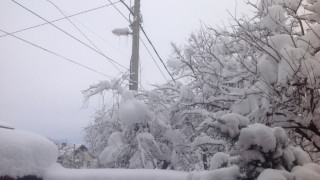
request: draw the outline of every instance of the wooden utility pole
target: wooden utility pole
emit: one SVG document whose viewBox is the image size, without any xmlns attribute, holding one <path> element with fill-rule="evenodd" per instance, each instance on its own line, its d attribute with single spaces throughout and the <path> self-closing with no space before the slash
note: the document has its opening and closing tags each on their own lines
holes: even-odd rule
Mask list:
<svg viewBox="0 0 320 180">
<path fill-rule="evenodd" d="M 130 64 L 130 79 L 129 90 L 138 90 L 138 86 L 139 70 L 139 36 L 141 16 L 140 13 L 140 0 L 135 0 L 134 3 L 134 14 L 132 26 L 132 52 Z"/>
</svg>

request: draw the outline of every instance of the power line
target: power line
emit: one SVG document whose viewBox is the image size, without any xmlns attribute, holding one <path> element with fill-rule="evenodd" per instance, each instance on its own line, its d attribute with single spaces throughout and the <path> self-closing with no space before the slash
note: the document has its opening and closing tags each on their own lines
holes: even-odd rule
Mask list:
<svg viewBox="0 0 320 180">
<path fill-rule="evenodd" d="M 106 7 L 113 5 L 111 4 L 116 4 L 120 2 L 121 1 L 118 1 L 116 2 L 101 6 L 91 9 L 74 14 L 66 16 L 67 17 L 60 18 L 49 22 L 51 22 L 51 23 L 61 21 L 62 20 L 64 20 L 68 18 L 72 18 L 75 16 L 90 12 L 96 10 Z M 115 49 L 122 54 L 127 57 L 129 56 L 126 54 L 118 48 L 114 46 L 110 43 L 104 38 L 92 30 L 82 23 L 76 19 L 73 19 L 76 21 L 84 27 L 89 31 L 102 40 L 110 46 Z M 43 26 L 49 24 L 51 24 L 46 22 L 47 23 L 44 23 L 32 26 L 22 29 L 12 32 L 11 32 L 8 34 L 0 35 L 0 38 L 3 37 L 13 34 L 14 34 L 28 30 Z"/>
<path fill-rule="evenodd" d="M 140 28 L 147 39 L 149 43 L 155 52 L 161 62 L 172 79 L 175 84 L 175 80 L 172 75 L 169 71 L 162 59 L 158 53 L 158 52 L 155 48 L 153 44 L 145 32 L 143 27 L 141 25 L 140 23 Z"/>
<path fill-rule="evenodd" d="M 140 23 L 140 28 L 142 31 L 144 35 L 153 49 L 159 59 L 165 68 L 167 72 L 170 76 L 172 79 L 174 83 L 175 81 L 175 80 L 172 75 L 169 71 L 162 59 L 159 54 L 155 47 L 148 36 L 147 35 L 144 29 Z M 133 15 L 133 13 L 129 6 L 122 0 L 119 0 L 122 2 L 132 15 Z M 129 19 L 128 21 L 130 22 Z"/>
<path fill-rule="evenodd" d="M 65 17 L 66 17 L 66 18 L 79 32 L 93 45 L 96 49 L 97 50 L 101 53 L 102 53 L 101 51 L 89 38 L 76 26 L 66 15 L 58 6 L 51 1 L 49 0 L 46 1 L 50 3 Z"/>
<path fill-rule="evenodd" d="M 79 63 L 69 58 L 65 58 L 67 57 L 61 55 L 57 53 L 47 49 L 41 46 L 26 40 L 19 37 L 15 35 L 9 33 L 5 31 L 0 29 L 0 31 L 15 38 L 20 40 L 28 44 L 38 48 L 49 53 L 59 57 L 62 59 L 66 60 L 77 65 L 82 67 L 99 74 L 106 77 L 111 78 L 112 78 L 112 77 L 100 72 L 85 65 Z"/>
<path fill-rule="evenodd" d="M 122 16 L 122 17 L 126 19 L 130 24 L 130 26 L 132 22 L 117 8 L 113 3 L 112 5 Z M 107 0 L 111 3 L 112 3 L 111 0 Z"/>
<path fill-rule="evenodd" d="M 85 38 L 97 49 L 95 50 L 98 50 L 101 54 L 102 52 L 88 37 L 72 22 L 68 16 L 67 17 L 65 10 L 63 13 L 63 10 L 56 5 L 56 4 L 49 0 L 46 0 L 50 3 L 67 19 Z M 107 43 L 109 44 L 105 39 L 98 35 L 94 32 L 88 28 L 86 26 L 75 19 L 73 20 L 75 20 L 83 26 L 85 27 L 94 34 L 103 40 Z M 125 54 L 117 48 L 111 45 L 114 48 L 118 50 L 118 51 L 126 56 L 128 55 Z M 110 5 L 113 5 L 113 7 L 115 3 L 112 3 L 110 0 Z"/>
<path fill-rule="evenodd" d="M 73 20 L 77 21 L 81 26 L 82 24 L 82 26 L 93 34 L 100 39 L 113 48 L 126 57 L 129 57 L 129 55 L 128 55 L 118 48 L 109 42 L 104 38 L 102 36 L 95 32 L 87 26 L 76 19 L 74 17 Z"/>
<path fill-rule="evenodd" d="M 156 65 L 158 69 L 161 73 L 165 80 L 167 81 L 167 79 L 163 72 L 159 66 L 155 59 L 148 48 L 145 43 L 140 36 L 140 39 L 142 43 L 146 49 L 148 53 L 151 57 L 153 61 Z"/>
<path fill-rule="evenodd" d="M 127 70 L 128 69 L 114 60 L 105 55 L 106 54 L 101 53 L 87 44 L 80 40 L 75 37 L 69 33 L 65 31 L 59 27 L 55 25 L 49 21 L 39 15 L 31 10 L 27 8 L 21 4 L 15 1 L 16 0 L 10 0 L 20 6 L 26 10 L 40 18 L 56 28 L 62 32 L 66 34 L 77 41 L 94 51 L 106 58 L 113 66 L 121 72 L 121 70 L 114 64 L 116 64 Z"/>
<path fill-rule="evenodd" d="M 0 36 L 1 37 L 7 36 L 13 34 L 27 30 L 31 29 L 45 25 L 55 22 L 57 22 L 65 19 L 68 18 L 76 16 L 87 13 L 93 11 L 106 7 L 111 6 L 113 4 L 119 3 L 121 1 L 119 1 L 109 4 L 101 6 L 91 9 L 84 11 L 74 14 L 70 15 L 66 17 L 61 18 L 48 22 L 44 23 L 29 27 L 19 30 L 6 34 Z"/>
</svg>

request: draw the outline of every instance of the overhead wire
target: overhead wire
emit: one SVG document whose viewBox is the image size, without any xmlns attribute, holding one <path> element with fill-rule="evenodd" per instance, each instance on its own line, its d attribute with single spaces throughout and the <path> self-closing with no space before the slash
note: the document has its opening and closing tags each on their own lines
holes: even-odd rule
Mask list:
<svg viewBox="0 0 320 180">
<path fill-rule="evenodd" d="M 167 72 L 170 76 L 173 82 L 175 82 L 175 80 L 170 72 L 162 59 L 159 54 L 155 47 L 146 33 L 142 25 L 140 23 L 139 26 L 140 24 L 140 29 L 141 29 L 144 35 L 153 49 L 159 59 L 166 70 Z M 125 5 L 125 6 L 129 11 L 133 16 L 134 14 L 128 5 L 122 0 L 120 0 L 123 5 Z"/>
<path fill-rule="evenodd" d="M 131 26 L 131 21 L 117 8 L 113 3 L 112 5 L 122 16 L 122 17 L 126 19 L 130 24 Z M 110 4 L 111 2 L 112 4 L 111 0 L 108 0 Z"/>
<path fill-rule="evenodd" d="M 89 31 L 97 37 L 113 48 L 126 57 L 129 57 L 129 55 L 125 53 L 121 50 L 115 46 L 111 43 L 109 42 L 103 37 L 97 33 L 95 32 L 90 28 L 76 19 L 74 18 L 72 19 L 75 21 L 76 21 L 81 25 L 87 30 Z"/>
<path fill-rule="evenodd" d="M 147 39 L 149 43 L 155 52 L 159 59 L 163 65 L 167 72 L 170 76 L 174 83 L 175 83 L 175 80 L 170 72 L 164 62 L 160 56 L 158 52 L 149 38 L 145 32 L 142 26 L 140 24 L 140 27 L 143 33 Z"/>
<path fill-rule="evenodd" d="M 66 18 L 73 26 L 74 27 L 78 30 L 78 32 L 84 36 L 96 49 L 98 51 L 101 53 L 103 52 L 88 38 L 76 25 L 75 25 L 66 15 L 57 5 L 50 0 L 45 0 L 48 2 L 52 4 L 64 17 L 67 17 Z"/>
<path fill-rule="evenodd" d="M 17 33 L 27 30 L 31 29 L 45 25 L 56 22 L 63 20 L 67 18 L 73 17 L 76 16 L 87 13 L 93 11 L 103 8 L 110 6 L 113 4 L 119 3 L 121 1 L 119 0 L 119 1 L 109 4 L 108 4 L 101 6 L 91 9 L 77 13 L 70 15 L 66 17 L 61 18 L 53 20 L 54 21 L 47 22 L 40 24 L 29 27 L 22 29 L 2 35 L 0 37 L 2 37 Z"/>
<path fill-rule="evenodd" d="M 146 49 L 148 53 L 151 57 L 153 61 L 156 65 L 159 70 L 166 81 L 167 81 L 167 79 L 160 67 L 153 56 L 148 48 L 142 38 L 140 38 L 140 39 L 142 43 Z"/>
<path fill-rule="evenodd" d="M 95 49 L 90 46 L 79 39 L 75 37 L 69 33 L 57 26 L 41 16 L 31 10 L 19 3 L 14 0 L 10 0 L 26 10 L 40 18 L 56 28 L 70 37 L 74 39 L 87 47 L 92 50 L 96 52 L 104 57 L 117 69 L 121 72 L 121 70 L 114 64 L 116 64 L 125 69 L 128 70 L 128 69 L 114 60 L 102 53 L 101 53 Z"/>
<path fill-rule="evenodd" d="M 116 4 L 120 2 L 121 1 L 118 1 L 116 2 L 101 6 L 91 9 L 77 13 L 63 17 L 64 18 L 55 19 L 57 20 L 49 21 L 52 23 L 67 19 L 68 18 L 74 18 L 74 16 L 77 16 L 86 13 L 96 10 L 106 7 L 113 5 L 111 4 Z M 120 53 L 127 57 L 129 57 L 129 56 L 118 48 L 113 45 L 110 43 L 104 38 L 82 23 L 76 19 L 72 19 L 76 21 L 84 27 L 89 31 L 106 43 L 110 46 L 116 50 Z M 32 26 L 22 29 L 12 32 L 11 32 L 8 34 L 6 34 L 0 35 L 0 38 L 3 37 L 7 36 L 11 34 L 14 34 L 28 30 L 43 26 L 49 24 L 51 24 L 47 22 L 36 25 Z"/>
<path fill-rule="evenodd" d="M 66 60 L 72 63 L 82 67 L 99 74 L 106 77 L 111 78 L 112 78 L 112 77 L 98 71 L 85 65 L 79 63 L 71 59 L 59 54 L 48 49 L 34 43 L 17 36 L 13 34 L 11 34 L 5 31 L 0 29 L 0 31 L 6 34 L 22 41 L 28 44 L 38 48 L 49 53 L 61 58 L 62 59 Z"/>
<path fill-rule="evenodd" d="M 64 11 L 60 8 L 54 3 L 50 0 L 45 0 L 47 1 L 53 5 L 69 22 L 86 38 L 98 51 L 102 53 L 102 52 L 88 37 L 71 21 L 66 14 L 66 12 L 62 12 Z M 126 56 L 128 56 L 117 48 L 113 46 L 109 43 L 103 38 L 96 33 L 94 32 L 83 24 L 81 22 L 77 21 L 79 23 L 91 32 L 103 40 L 117 50 L 121 53 L 125 55 Z M 115 6 L 113 2 L 109 1 L 111 6 L 112 5 Z M 75 18 L 74 20 L 76 20 Z"/>
</svg>

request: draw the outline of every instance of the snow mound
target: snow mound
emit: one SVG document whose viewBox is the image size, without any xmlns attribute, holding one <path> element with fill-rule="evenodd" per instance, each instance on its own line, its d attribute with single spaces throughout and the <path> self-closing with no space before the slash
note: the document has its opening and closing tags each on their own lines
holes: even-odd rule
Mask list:
<svg viewBox="0 0 320 180">
<path fill-rule="evenodd" d="M 57 161 L 58 153 L 58 149 L 56 145 L 47 139 L 39 135 L 25 131 L 17 130 L 6 129 L 0 128 L 0 153 L 1 157 L 0 164 L 0 176 L 4 176 L 6 175 L 14 178 L 21 177 L 28 175 L 33 175 L 41 177 L 46 169 Z"/>
</svg>

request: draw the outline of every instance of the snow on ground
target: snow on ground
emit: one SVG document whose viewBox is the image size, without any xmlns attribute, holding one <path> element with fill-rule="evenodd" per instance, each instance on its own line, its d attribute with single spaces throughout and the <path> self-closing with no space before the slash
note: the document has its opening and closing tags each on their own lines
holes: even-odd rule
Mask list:
<svg viewBox="0 0 320 180">
<path fill-rule="evenodd" d="M 188 172 L 182 172 L 166 170 L 144 169 L 86 169 L 66 169 L 62 167 L 58 164 L 56 164 L 49 168 L 45 173 L 44 180 L 102 180 L 187 180 Z"/>
<path fill-rule="evenodd" d="M 46 138 L 36 134 L 24 131 L 4 128 L 0 128 L 0 176 L 4 176 L 7 175 L 13 177 L 20 177 L 30 175 L 42 176 L 44 170 L 56 162 L 58 155 L 58 148 L 50 141 Z"/>
<path fill-rule="evenodd" d="M 89 180 L 87 179 L 94 180 L 236 180 L 239 175 L 239 168 L 236 166 L 230 166 L 232 167 L 218 169 L 214 171 L 185 172 L 175 171 L 170 170 L 148 169 L 64 169 L 60 164 L 55 164 L 47 170 L 44 176 L 43 180 Z"/>
</svg>

